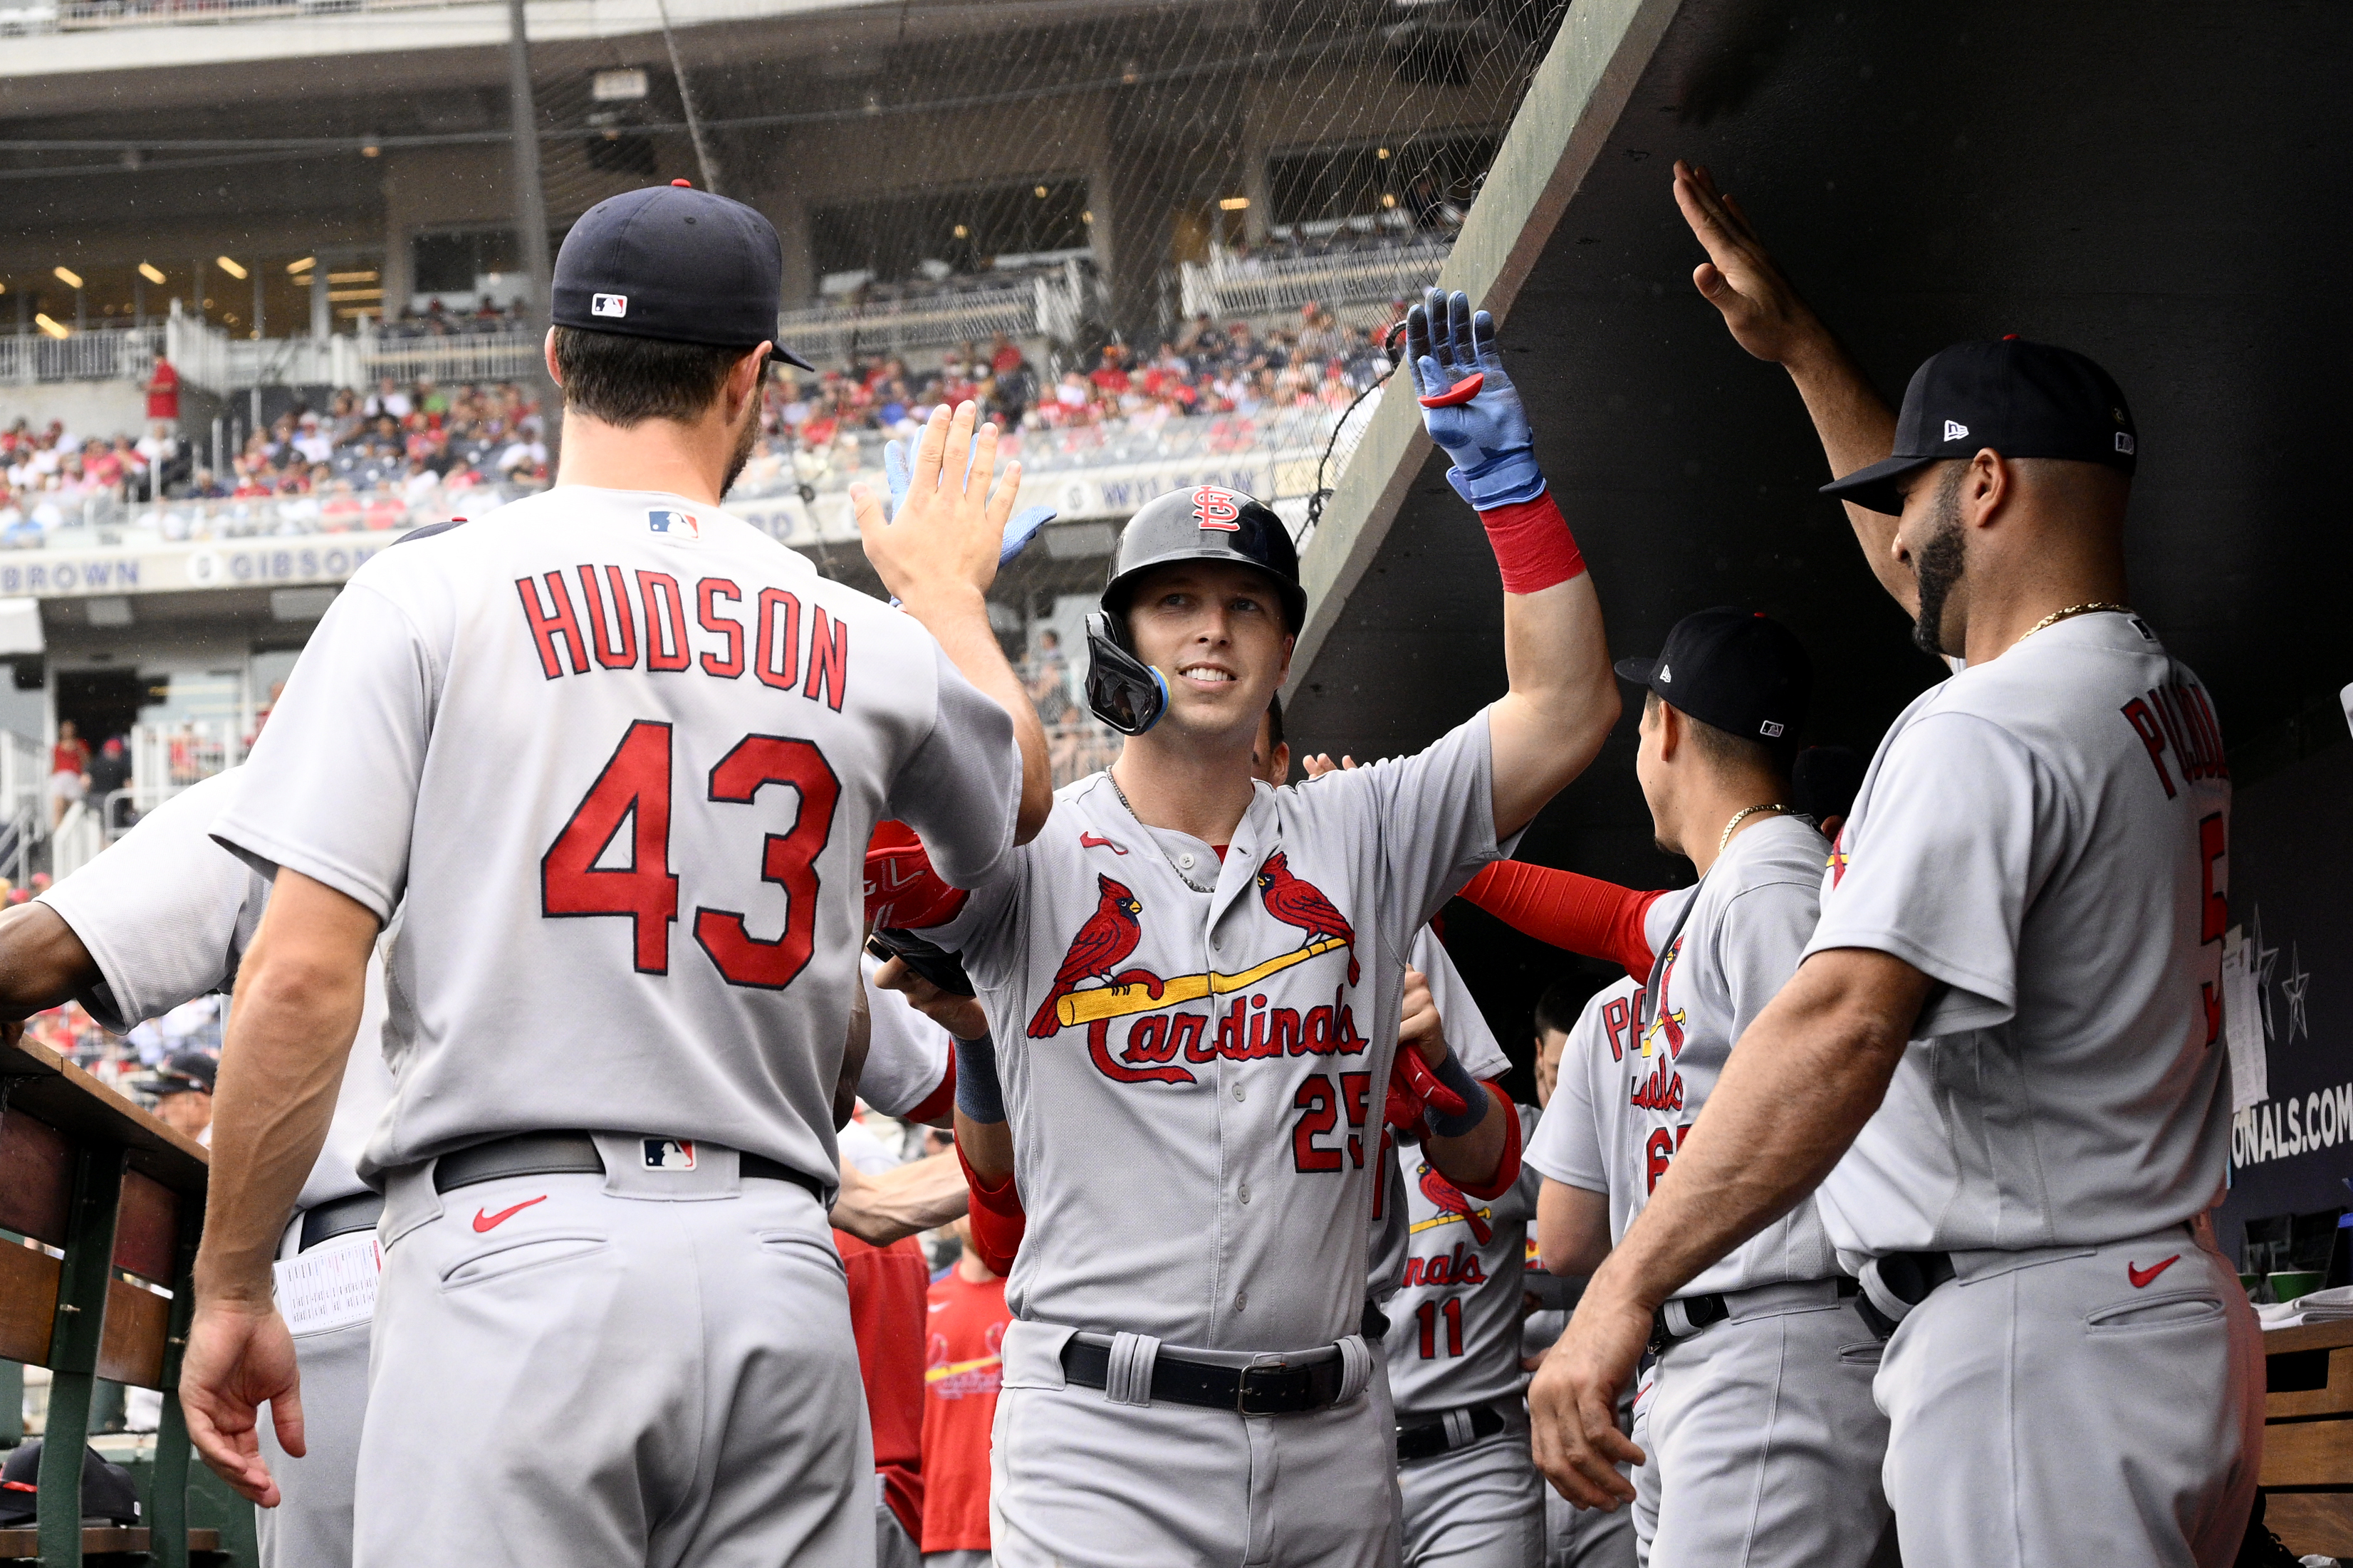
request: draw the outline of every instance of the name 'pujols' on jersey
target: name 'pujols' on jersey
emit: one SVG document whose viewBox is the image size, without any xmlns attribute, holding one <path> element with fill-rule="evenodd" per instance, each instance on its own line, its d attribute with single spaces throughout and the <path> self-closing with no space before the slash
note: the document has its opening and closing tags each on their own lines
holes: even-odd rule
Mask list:
<svg viewBox="0 0 2353 1568">
<path fill-rule="evenodd" d="M 682 673 L 699 668 L 706 676 L 736 680 L 749 669 L 761 682 L 841 710 L 849 679 L 849 626 L 785 588 L 763 587 L 745 615 L 744 593 L 735 581 L 723 576 L 702 576 L 693 584 L 694 626 L 687 623 L 688 593 L 674 575 L 654 571 L 584 563 L 577 565 L 578 605 L 565 569 L 516 578 L 515 586 L 546 680 L 607 668 Z M 697 644 L 697 631 L 718 642 Z"/>
</svg>

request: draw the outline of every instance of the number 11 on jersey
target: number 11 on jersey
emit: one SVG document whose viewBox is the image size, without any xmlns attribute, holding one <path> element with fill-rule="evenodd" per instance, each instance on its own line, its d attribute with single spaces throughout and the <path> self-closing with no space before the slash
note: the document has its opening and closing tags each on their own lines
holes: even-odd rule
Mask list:
<svg viewBox="0 0 2353 1568">
<path fill-rule="evenodd" d="M 631 922 L 634 967 L 641 974 L 668 974 L 670 926 L 678 919 L 680 878 L 669 860 L 673 800 L 672 725 L 641 719 L 631 723 L 611 756 L 542 859 L 543 911 L 545 918 L 628 918 Z M 740 738 L 708 773 L 707 802 L 750 805 L 767 784 L 791 785 L 799 797 L 798 814 L 790 833 L 764 836 L 761 878 L 782 888 L 786 900 L 786 927 L 776 939 L 752 938 L 743 911 L 696 908 L 692 928 L 697 942 L 725 981 L 746 988 L 782 989 L 806 967 L 812 953 L 818 878 L 814 863 L 829 840 L 841 786 L 817 745 L 804 739 L 752 733 Z M 630 827 L 628 866 L 598 866 L 627 822 Z"/>
</svg>

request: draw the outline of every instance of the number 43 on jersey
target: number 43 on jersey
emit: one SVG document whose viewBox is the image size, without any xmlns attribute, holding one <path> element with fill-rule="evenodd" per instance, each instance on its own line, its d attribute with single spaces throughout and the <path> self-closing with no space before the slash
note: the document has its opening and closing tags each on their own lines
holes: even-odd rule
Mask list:
<svg viewBox="0 0 2353 1568">
<path fill-rule="evenodd" d="M 543 914 L 547 918 L 624 917 L 632 921 L 634 966 L 642 974 L 669 973 L 670 926 L 679 917 L 680 880 L 669 858 L 673 804 L 672 726 L 642 719 L 634 722 L 542 859 Z M 743 911 L 696 908 L 691 927 L 696 941 L 725 980 L 746 988 L 782 989 L 800 973 L 812 956 L 818 878 L 814 863 L 829 840 L 840 788 L 837 775 L 814 743 L 801 739 L 754 733 L 743 736 L 709 771 L 706 799 L 712 809 L 751 805 L 765 785 L 790 785 L 799 796 L 798 816 L 790 833 L 765 835 L 760 875 L 785 891 L 787 919 L 781 935 L 765 941 L 750 936 Z M 626 868 L 598 865 L 628 823 L 631 852 Z"/>
</svg>

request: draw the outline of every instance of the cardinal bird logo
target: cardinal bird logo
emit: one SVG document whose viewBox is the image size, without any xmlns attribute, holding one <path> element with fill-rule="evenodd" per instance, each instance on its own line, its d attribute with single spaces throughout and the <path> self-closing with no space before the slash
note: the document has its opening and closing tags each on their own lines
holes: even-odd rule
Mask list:
<svg viewBox="0 0 2353 1568">
<path fill-rule="evenodd" d="M 1358 981 L 1360 967 L 1353 950 L 1354 933 L 1349 921 L 1318 889 L 1291 874 L 1284 851 L 1268 856 L 1255 879 L 1266 909 L 1279 921 L 1300 929 L 1306 935 L 1302 946 L 1322 938 L 1334 938 L 1348 946 L 1347 983 L 1354 986 Z"/>
<path fill-rule="evenodd" d="M 1481 1210 L 1474 1209 L 1463 1194 L 1438 1170 L 1425 1163 L 1418 1167 L 1419 1184 L 1425 1197 L 1441 1213 L 1458 1215 L 1467 1223 L 1477 1243 L 1483 1247 L 1492 1240 L 1493 1230 Z"/>
<path fill-rule="evenodd" d="M 1075 990 L 1081 981 L 1094 978 L 1110 980 L 1139 943 L 1142 931 L 1137 919 L 1144 908 L 1127 887 L 1107 876 L 1098 874 L 1099 903 L 1079 931 L 1054 978 L 1050 992 L 1029 1025 L 1029 1037 L 1047 1039 L 1060 1030 L 1056 1007 L 1061 998 Z"/>
</svg>

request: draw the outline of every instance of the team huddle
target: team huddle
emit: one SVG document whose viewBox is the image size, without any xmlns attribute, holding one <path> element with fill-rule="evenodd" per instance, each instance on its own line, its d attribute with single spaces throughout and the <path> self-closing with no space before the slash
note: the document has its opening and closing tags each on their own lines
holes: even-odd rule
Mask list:
<svg viewBox="0 0 2353 1568">
<path fill-rule="evenodd" d="M 1549 488 L 1488 313 L 1435 291 L 1408 317 L 1411 393 L 1500 568 L 1506 687 L 1415 755 L 1292 773 L 1277 697 L 1310 607 L 1285 524 L 1251 497 L 1199 488 L 1158 498 L 1125 524 L 1089 637 L 1088 705 L 1126 740 L 1112 767 L 1053 791 L 1043 729 L 988 626 L 985 591 L 1037 523 L 971 405 L 935 414 L 884 492 L 852 492 L 889 605 L 834 582 L 720 506 L 757 428 L 780 282 L 775 232 L 751 209 L 691 188 L 635 191 L 584 216 L 557 259 L 548 360 L 567 407 L 556 488 L 471 522 L 420 531 L 367 564 L 320 625 L 248 766 L 185 794 L 43 901 L 80 942 L 58 987 L 132 1020 L 235 980 L 182 1400 L 202 1456 L 259 1504 L 275 1563 L 866 1564 L 889 1560 L 833 1214 L 849 1202 L 834 1134 L 921 1014 L 953 1039 L 954 1201 L 1010 1307 L 991 1455 L 991 1552 L 1007 1564 L 1828 1564 L 2227 1563 L 2246 1525 L 2262 1447 L 2255 1321 L 2204 1219 L 2221 1195 L 2230 1097 L 2218 1041 L 2231 791 L 2211 704 L 2126 599 L 2121 529 L 2138 437 L 2121 390 L 2080 353 L 2010 339 L 1936 354 L 1891 411 L 1704 172 L 1677 165 L 1675 196 L 1709 256 L 1694 280 L 1743 346 L 1798 382 L 1871 569 L 1955 672 L 1912 703 L 1842 790 L 1792 782 L 1817 674 L 1791 631 L 1746 609 L 1694 607 L 1654 657 L 1610 661 L 1599 587 Z M 1456 895 L 1626 973 L 1571 1016 L 1539 1016 L 1541 1108 L 1504 1095 L 1505 1059 L 1430 925 Z M 1636 771 L 1661 847 L 1693 862 L 1689 889 L 1632 890 L 1511 858 L 1522 830 L 1593 762 L 1621 714 L 1620 685 L 1641 691 Z M 342 1247 L 382 1261 L 372 1321 L 311 1314 L 288 1268 Z"/>
</svg>

